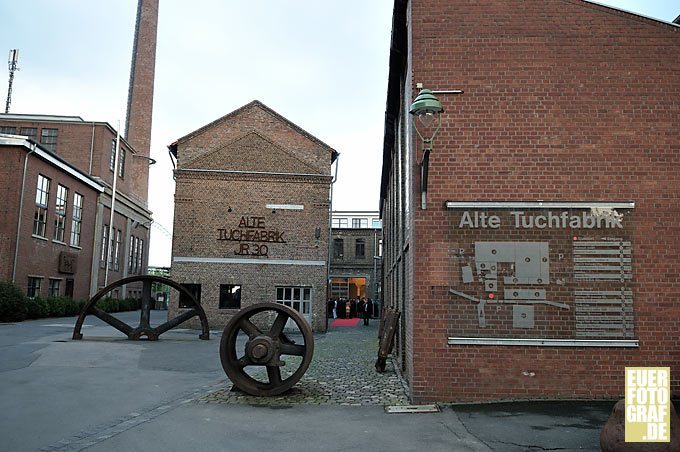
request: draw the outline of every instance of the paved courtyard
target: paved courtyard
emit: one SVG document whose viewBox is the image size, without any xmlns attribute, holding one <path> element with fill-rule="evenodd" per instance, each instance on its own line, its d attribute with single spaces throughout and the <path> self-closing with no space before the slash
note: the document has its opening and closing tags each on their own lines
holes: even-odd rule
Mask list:
<svg viewBox="0 0 680 452">
<path fill-rule="evenodd" d="M 232 391 L 229 382 L 223 387 L 198 399 L 204 403 L 242 403 L 252 405 L 277 405 L 300 404 L 325 405 L 332 404 L 356 406 L 367 405 L 405 405 L 409 403 L 400 377 L 389 360 L 385 372 L 379 374 L 375 369 L 378 347 L 378 321 L 374 320 L 367 328 L 361 324 L 355 327 L 330 327 L 329 333 L 316 336 L 314 357 L 306 373 L 293 389 L 283 395 L 274 397 L 254 397 L 238 391 Z"/>
</svg>

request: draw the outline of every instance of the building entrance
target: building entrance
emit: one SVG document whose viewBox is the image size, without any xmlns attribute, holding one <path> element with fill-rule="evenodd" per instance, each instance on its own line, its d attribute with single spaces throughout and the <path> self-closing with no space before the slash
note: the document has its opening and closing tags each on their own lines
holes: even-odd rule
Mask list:
<svg viewBox="0 0 680 452">
<path fill-rule="evenodd" d="M 337 299 L 341 298 L 348 299 L 356 299 L 366 297 L 366 278 L 339 278 L 331 278 L 331 299 Z"/>
</svg>

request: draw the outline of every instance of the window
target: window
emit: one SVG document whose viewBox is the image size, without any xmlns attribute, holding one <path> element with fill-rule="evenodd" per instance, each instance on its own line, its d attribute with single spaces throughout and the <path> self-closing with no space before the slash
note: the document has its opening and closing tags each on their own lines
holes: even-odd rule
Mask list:
<svg viewBox="0 0 680 452">
<path fill-rule="evenodd" d="M 36 196 L 36 211 L 34 216 L 33 229 L 33 234 L 37 236 L 46 237 L 46 229 L 47 213 L 51 180 L 40 174 L 38 176 Z"/>
<path fill-rule="evenodd" d="M 200 284 L 192 284 L 188 283 L 186 284 L 179 284 L 183 287 L 190 293 L 191 293 L 196 300 L 196 302 L 200 304 L 201 286 Z M 179 305 L 180 308 L 193 308 L 193 304 L 188 296 L 181 291 L 180 290 Z"/>
<path fill-rule="evenodd" d="M 348 226 L 348 219 L 346 218 L 332 218 L 332 228 L 347 228 Z"/>
<path fill-rule="evenodd" d="M 101 251 L 100 258 L 100 267 L 105 269 L 106 265 L 106 261 L 108 244 L 108 235 L 109 229 L 108 225 L 104 224 L 102 231 Z"/>
<path fill-rule="evenodd" d="M 241 285 L 230 285 L 220 284 L 220 290 L 219 309 L 241 309 Z"/>
<path fill-rule="evenodd" d="M 66 214 L 68 194 L 68 188 L 59 184 L 57 188 L 56 203 L 53 240 L 60 242 L 64 242 L 64 237 L 66 218 Z"/>
<path fill-rule="evenodd" d="M 83 203 L 83 196 L 77 193 L 74 193 L 72 220 L 70 241 L 70 245 L 76 247 L 80 246 L 81 236 L 82 217 Z"/>
<path fill-rule="evenodd" d="M 353 218 L 352 221 L 352 228 L 367 228 L 368 226 L 368 219 L 366 218 Z"/>
<path fill-rule="evenodd" d="M 143 267 L 144 245 L 144 240 L 139 238 L 138 245 L 137 259 L 136 266 L 136 272 L 138 273 L 142 273 L 143 271 Z"/>
<path fill-rule="evenodd" d="M 123 178 L 124 176 L 125 158 L 126 154 L 125 150 L 122 148 L 120 149 L 119 160 L 119 177 Z"/>
<path fill-rule="evenodd" d="M 111 145 L 111 150 L 109 166 L 109 170 L 113 173 L 115 165 L 116 145 L 116 141 L 117 140 L 113 139 Z"/>
<path fill-rule="evenodd" d="M 31 127 L 21 127 L 20 131 L 20 135 L 25 136 L 35 141 L 37 140 L 37 128 Z"/>
<path fill-rule="evenodd" d="M 0 126 L 0 133 L 9 134 L 16 134 L 16 127 L 4 126 Z"/>
<path fill-rule="evenodd" d="M 40 142 L 44 147 L 53 152 L 56 152 L 57 139 L 58 133 L 58 129 L 46 128 L 41 129 L 41 138 Z"/>
<path fill-rule="evenodd" d="M 122 231 L 120 230 L 116 230 L 115 239 L 114 260 L 113 264 L 114 268 L 115 271 L 119 271 L 120 267 L 120 253 L 122 238 Z"/>
<path fill-rule="evenodd" d="M 355 258 L 360 259 L 364 259 L 365 257 L 365 240 L 363 239 L 356 239 L 355 246 Z"/>
<path fill-rule="evenodd" d="M 48 296 L 52 297 L 56 297 L 60 295 L 60 286 L 61 280 L 57 279 L 49 278 Z"/>
<path fill-rule="evenodd" d="M 74 280 L 72 279 L 66 279 L 65 288 L 65 296 L 72 298 L 73 298 L 74 290 Z"/>
<path fill-rule="evenodd" d="M 372 219 L 372 228 L 379 229 L 383 228 L 382 227 L 382 221 L 379 219 Z"/>
<path fill-rule="evenodd" d="M 311 314 L 311 288 L 307 287 L 294 287 L 277 287 L 277 297 L 276 302 L 290 307 L 303 314 Z"/>
<path fill-rule="evenodd" d="M 35 298 L 40 296 L 41 290 L 41 284 L 42 278 L 38 277 L 28 277 L 27 293 L 27 297 L 31 298 Z"/>
<path fill-rule="evenodd" d="M 134 236 L 130 236 L 129 252 L 128 259 L 128 273 L 131 274 L 133 273 L 134 265 L 135 242 L 135 238 Z"/>
<path fill-rule="evenodd" d="M 343 258 L 344 250 L 344 243 L 343 239 L 334 239 L 333 242 L 333 258 L 336 259 L 341 259 Z"/>
</svg>

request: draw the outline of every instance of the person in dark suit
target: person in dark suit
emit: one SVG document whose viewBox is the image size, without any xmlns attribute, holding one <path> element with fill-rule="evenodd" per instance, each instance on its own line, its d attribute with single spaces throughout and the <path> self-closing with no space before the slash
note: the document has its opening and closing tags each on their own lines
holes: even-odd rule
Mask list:
<svg viewBox="0 0 680 452">
<path fill-rule="evenodd" d="M 362 301 L 362 305 L 363 309 L 362 311 L 363 321 L 364 326 L 368 326 L 369 325 L 369 321 L 371 317 L 373 308 L 371 299 L 367 299 L 363 299 Z"/>
</svg>

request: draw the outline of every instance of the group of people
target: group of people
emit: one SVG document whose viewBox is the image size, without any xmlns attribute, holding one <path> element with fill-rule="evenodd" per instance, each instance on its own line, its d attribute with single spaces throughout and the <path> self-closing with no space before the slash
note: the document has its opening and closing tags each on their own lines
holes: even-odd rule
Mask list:
<svg viewBox="0 0 680 452">
<path fill-rule="evenodd" d="M 329 318 L 363 318 L 364 322 L 364 325 L 369 325 L 369 321 L 373 313 L 373 303 L 371 299 L 363 297 L 358 299 L 349 299 L 341 298 L 328 300 L 328 314 Z"/>
</svg>

